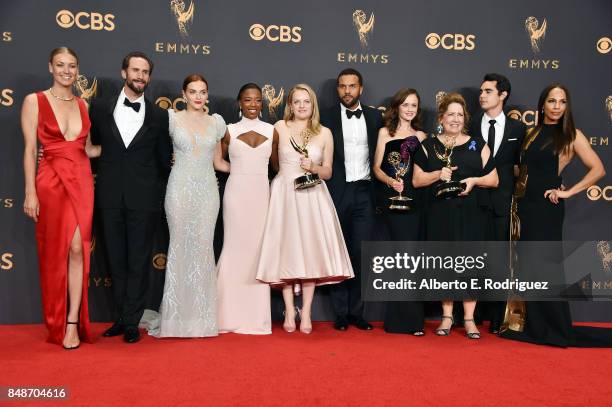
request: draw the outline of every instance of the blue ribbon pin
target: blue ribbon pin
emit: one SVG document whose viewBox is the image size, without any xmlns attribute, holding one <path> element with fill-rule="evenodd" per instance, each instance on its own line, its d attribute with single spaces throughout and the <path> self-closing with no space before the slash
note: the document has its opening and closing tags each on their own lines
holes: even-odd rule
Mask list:
<svg viewBox="0 0 612 407">
<path fill-rule="evenodd" d="M 472 140 L 468 148 L 470 150 L 476 151 L 476 141 L 474 140 Z"/>
</svg>

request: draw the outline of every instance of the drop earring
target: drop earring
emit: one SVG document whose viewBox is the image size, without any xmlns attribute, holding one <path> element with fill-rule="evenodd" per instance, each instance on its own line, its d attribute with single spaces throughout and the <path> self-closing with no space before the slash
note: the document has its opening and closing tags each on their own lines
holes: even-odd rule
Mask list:
<svg viewBox="0 0 612 407">
<path fill-rule="evenodd" d="M 441 123 L 438 123 L 438 124 L 435 129 L 435 131 L 437 135 L 441 135 L 443 133 L 444 129 Z"/>
</svg>

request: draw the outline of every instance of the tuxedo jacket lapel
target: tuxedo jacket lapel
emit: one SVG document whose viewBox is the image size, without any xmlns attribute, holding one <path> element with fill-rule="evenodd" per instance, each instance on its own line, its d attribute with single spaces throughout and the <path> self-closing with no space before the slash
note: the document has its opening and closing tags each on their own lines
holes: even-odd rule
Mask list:
<svg viewBox="0 0 612 407">
<path fill-rule="evenodd" d="M 136 134 L 132 141 L 130 143 L 127 148 L 129 149 L 139 141 L 149 128 L 149 124 L 152 117 L 152 111 L 153 107 L 149 100 L 145 98 L 145 115 L 144 119 L 143 124 Z"/>
<path fill-rule="evenodd" d="M 344 145 L 342 124 L 341 113 L 341 109 L 338 104 L 333 110 L 333 114 L 332 121 L 334 128 L 330 130 L 334 136 L 334 150 L 336 155 L 344 162 Z"/>
<path fill-rule="evenodd" d="M 110 123 L 111 130 L 114 136 L 121 145 L 125 148 L 124 142 L 122 138 L 114 117 L 114 113 L 115 107 L 119 97 L 119 94 L 114 98 L 109 99 L 108 104 L 108 113 L 109 117 L 108 119 Z"/>
<path fill-rule="evenodd" d="M 496 155 L 500 155 L 508 143 L 508 140 L 510 136 L 511 130 L 511 125 L 510 120 L 507 116 L 505 120 L 505 121 L 503 137 L 498 151 Z"/>
</svg>

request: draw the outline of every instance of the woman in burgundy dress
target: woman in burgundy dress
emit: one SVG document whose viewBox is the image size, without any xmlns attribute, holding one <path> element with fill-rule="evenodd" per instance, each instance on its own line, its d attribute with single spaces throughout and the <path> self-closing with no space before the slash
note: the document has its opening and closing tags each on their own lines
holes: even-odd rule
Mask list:
<svg viewBox="0 0 612 407">
<path fill-rule="evenodd" d="M 93 205 L 93 179 L 88 157 L 100 155 L 100 148 L 91 145 L 89 138 L 90 123 L 85 102 L 72 94 L 72 86 L 78 77 L 78 59 L 75 52 L 64 46 L 53 50 L 50 55 L 49 70 L 53 78 L 53 86 L 45 91 L 29 94 L 24 100 L 21 117 L 21 121 L 25 142 L 24 160 L 25 182 L 24 213 L 35 220 L 44 320 L 49 331 L 48 342 L 62 344 L 66 349 L 77 349 L 81 339 L 91 342 L 87 301 Z M 43 146 L 43 155 L 36 172 L 37 140 Z"/>
</svg>

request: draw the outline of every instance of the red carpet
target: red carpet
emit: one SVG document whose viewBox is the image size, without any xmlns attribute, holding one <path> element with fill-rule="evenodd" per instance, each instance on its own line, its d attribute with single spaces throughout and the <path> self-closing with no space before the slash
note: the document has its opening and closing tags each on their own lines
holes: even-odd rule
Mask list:
<svg viewBox="0 0 612 407">
<path fill-rule="evenodd" d="M 552 405 L 557 406 L 612 406 L 612 349 L 560 349 L 506 341 L 484 333 L 482 341 L 469 341 L 458 327 L 448 338 L 436 337 L 431 331 L 437 323 L 432 322 L 427 325 L 427 336 L 420 338 L 384 333 L 378 324 L 374 331 L 364 332 L 351 328 L 345 333 L 334 331 L 330 323 L 317 323 L 309 336 L 296 332 L 288 335 L 275 325 L 273 336 L 246 336 L 230 334 L 215 338 L 188 340 L 165 339 L 157 340 L 145 335 L 140 343 L 128 346 L 119 338 L 99 338 L 94 345 L 83 344 L 80 349 L 71 352 L 44 342 L 45 332 L 43 325 L 0 326 L 0 386 L 68 386 L 70 393 L 69 401 L 58 402 L 19 402 L 12 405 L 111 406 L 308 406 L 312 405 L 347 406 L 455 406 L 459 405 L 510 406 Z M 93 331 L 98 337 L 109 324 L 93 324 Z M 0 399 L 1 406 L 12 404 Z"/>
</svg>

